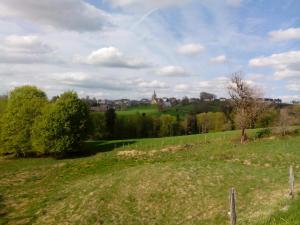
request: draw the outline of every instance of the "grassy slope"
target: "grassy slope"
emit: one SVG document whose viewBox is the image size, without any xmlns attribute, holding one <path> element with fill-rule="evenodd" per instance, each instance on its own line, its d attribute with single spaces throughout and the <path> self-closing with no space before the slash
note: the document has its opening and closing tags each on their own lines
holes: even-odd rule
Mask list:
<svg viewBox="0 0 300 225">
<path fill-rule="evenodd" d="M 128 108 L 127 110 L 117 111 L 117 114 L 120 115 L 133 115 L 137 113 L 146 113 L 148 115 L 158 115 L 160 114 L 157 109 L 157 106 L 155 105 L 143 105 L 141 106 L 137 106 Z"/>
<path fill-rule="evenodd" d="M 228 206 L 228 191 L 231 186 L 236 187 L 238 195 L 237 199 L 239 224 L 300 224 L 300 203 L 299 198 L 294 200 L 286 213 L 280 210 L 291 203 L 287 198 L 288 188 L 288 168 L 291 164 L 295 166 L 296 184 L 300 173 L 299 163 L 300 157 L 300 137 L 291 137 L 283 139 L 266 139 L 242 145 L 233 140 L 236 136 L 237 132 L 224 132 L 190 136 L 125 141 L 95 142 L 87 143 L 87 147 L 99 151 L 97 155 L 74 159 L 55 160 L 50 158 L 42 159 L 19 159 L 9 160 L 0 158 L 0 224 L 158 224 L 226 224 L 228 220 L 227 216 Z M 119 151 L 123 151 L 123 155 L 118 155 Z M 184 146 L 187 142 L 191 146 Z M 295 187 L 299 191 L 299 184 Z"/>
<path fill-rule="evenodd" d="M 181 104 L 168 108 L 166 108 L 163 112 L 159 112 L 157 106 L 155 105 L 147 105 L 137 106 L 131 107 L 125 110 L 120 111 L 116 111 L 118 115 L 133 115 L 137 113 L 145 113 L 148 115 L 154 115 L 169 114 L 175 116 L 180 115 L 178 116 L 183 117 L 187 114 L 191 112 L 208 112 L 206 111 L 212 112 L 216 112 L 221 111 L 221 106 L 222 102 L 216 101 L 212 102 L 191 103 L 186 105 L 181 105 Z"/>
</svg>

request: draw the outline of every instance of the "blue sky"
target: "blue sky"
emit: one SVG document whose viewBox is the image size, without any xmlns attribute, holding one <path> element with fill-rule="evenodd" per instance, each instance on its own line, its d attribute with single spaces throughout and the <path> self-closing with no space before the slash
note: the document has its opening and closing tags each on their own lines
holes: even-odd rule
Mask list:
<svg viewBox="0 0 300 225">
<path fill-rule="evenodd" d="M 82 96 L 88 95 L 92 97 L 113 99 L 122 98 L 137 98 L 150 97 L 155 88 L 159 96 L 197 97 L 201 91 L 208 91 L 226 97 L 226 87 L 231 73 L 241 70 L 248 83 L 262 89 L 266 97 L 279 97 L 285 101 L 300 100 L 300 1 L 296 0 L 196 0 L 46 0 L 41 1 L 31 0 L 1 0 L 0 8 L 0 93 L 6 93 L 15 86 L 27 84 L 37 85 L 51 96 L 56 95 L 66 90 L 75 90 Z"/>
</svg>

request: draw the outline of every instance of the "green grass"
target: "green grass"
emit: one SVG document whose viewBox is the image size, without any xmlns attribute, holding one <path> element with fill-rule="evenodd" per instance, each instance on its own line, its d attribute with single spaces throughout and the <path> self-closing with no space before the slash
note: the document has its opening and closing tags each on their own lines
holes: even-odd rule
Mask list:
<svg viewBox="0 0 300 225">
<path fill-rule="evenodd" d="M 57 160 L 50 158 L 39 158 L 17 159 L 0 158 L 0 224 L 171 224 L 228 224 L 228 191 L 230 187 L 235 187 L 237 191 L 237 202 L 238 224 L 278 225 L 283 224 L 300 224 L 300 195 L 293 200 L 288 200 L 288 169 L 290 165 L 294 166 L 296 181 L 296 190 L 299 191 L 300 161 L 300 137 L 270 138 L 252 141 L 244 145 L 238 144 L 238 133 L 236 131 L 198 135 L 150 139 L 140 139 L 121 141 L 102 141 L 85 143 L 90 156 Z M 255 131 L 250 131 L 253 137 Z"/>
<path fill-rule="evenodd" d="M 130 107 L 129 108 L 125 110 L 117 111 L 118 116 L 119 115 L 133 115 L 137 113 L 145 113 L 148 115 L 153 115 L 158 116 L 163 114 L 167 114 L 175 116 L 179 115 L 181 117 L 185 117 L 187 113 L 195 112 L 199 113 L 204 112 L 218 112 L 222 111 L 221 106 L 224 103 L 217 101 L 212 101 L 214 102 L 210 102 L 190 103 L 185 105 L 179 104 L 169 108 L 166 108 L 161 112 L 158 111 L 158 107 L 155 105 L 145 105 Z"/>
<path fill-rule="evenodd" d="M 156 105 L 143 105 L 139 106 L 131 107 L 125 110 L 117 111 L 117 114 L 120 115 L 133 115 L 137 113 L 144 113 L 148 115 L 160 115 L 160 113 L 159 113 Z"/>
</svg>

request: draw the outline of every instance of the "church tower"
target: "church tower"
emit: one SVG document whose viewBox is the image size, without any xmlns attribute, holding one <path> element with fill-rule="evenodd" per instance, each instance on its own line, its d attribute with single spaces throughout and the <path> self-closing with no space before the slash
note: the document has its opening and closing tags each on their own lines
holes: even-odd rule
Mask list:
<svg viewBox="0 0 300 225">
<path fill-rule="evenodd" d="M 155 89 L 151 99 L 151 104 L 153 104 L 153 105 L 158 103 L 157 98 L 157 96 L 155 91 Z"/>
</svg>

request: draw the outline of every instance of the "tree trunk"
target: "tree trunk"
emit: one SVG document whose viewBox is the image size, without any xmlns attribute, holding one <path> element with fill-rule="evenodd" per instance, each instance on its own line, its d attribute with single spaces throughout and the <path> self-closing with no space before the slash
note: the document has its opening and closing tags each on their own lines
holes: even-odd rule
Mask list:
<svg viewBox="0 0 300 225">
<path fill-rule="evenodd" d="M 245 128 L 242 128 L 241 142 L 243 144 L 246 140 L 247 139 L 246 130 Z"/>
</svg>

